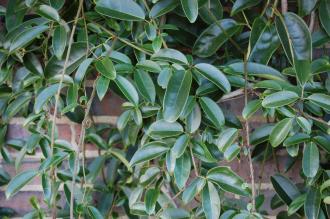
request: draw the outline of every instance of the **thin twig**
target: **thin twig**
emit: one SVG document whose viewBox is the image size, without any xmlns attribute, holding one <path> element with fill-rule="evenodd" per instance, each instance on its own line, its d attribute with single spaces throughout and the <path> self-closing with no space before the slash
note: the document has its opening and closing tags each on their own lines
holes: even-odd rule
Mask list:
<svg viewBox="0 0 330 219">
<path fill-rule="evenodd" d="M 57 112 L 58 104 L 60 96 L 61 89 L 66 71 L 71 51 L 73 40 L 74 35 L 82 7 L 83 7 L 83 0 L 80 0 L 79 3 L 78 9 L 76 14 L 73 26 L 71 32 L 69 41 L 68 46 L 65 62 L 64 63 L 59 85 L 55 99 L 55 103 L 53 116 L 52 120 L 51 139 L 51 144 L 50 146 L 52 151 L 51 153 L 53 156 L 54 152 L 55 131 L 56 124 Z M 51 174 L 53 182 L 53 189 L 55 189 L 56 178 L 55 174 L 57 168 L 53 167 L 51 169 Z M 56 219 L 56 200 L 53 200 L 52 211 L 52 219 Z M 56 195 L 53 196 L 56 197 Z"/>
<path fill-rule="evenodd" d="M 282 14 L 287 12 L 288 10 L 288 4 L 287 0 L 281 0 L 281 8 Z"/>
<path fill-rule="evenodd" d="M 314 27 L 315 23 L 315 18 L 316 16 L 315 11 L 312 11 L 310 16 L 309 29 L 310 32 L 313 32 Z"/>
</svg>

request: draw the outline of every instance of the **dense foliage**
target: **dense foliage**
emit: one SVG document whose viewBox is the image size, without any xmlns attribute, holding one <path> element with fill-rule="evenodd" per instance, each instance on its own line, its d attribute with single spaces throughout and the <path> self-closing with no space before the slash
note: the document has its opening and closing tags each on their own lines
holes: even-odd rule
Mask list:
<svg viewBox="0 0 330 219">
<path fill-rule="evenodd" d="M 329 170 L 330 136 L 329 122 L 330 102 L 330 60 L 326 55 L 313 60 L 312 52 L 319 47 L 323 48 L 330 39 L 330 0 L 296 0 L 292 1 L 264 0 L 71 0 L 9 0 L 7 6 L 0 8 L 3 24 L 0 36 L 0 126 L 0 145 L 2 160 L 14 165 L 18 173 L 11 178 L 0 166 L 0 186 L 6 186 L 6 197 L 10 198 L 34 178 L 40 177 L 47 209 L 41 208 L 37 199 L 31 197 L 32 211 L 25 218 L 63 217 L 78 218 L 114 218 L 121 214 L 133 218 L 153 216 L 163 218 L 240 218 L 264 218 L 269 213 L 260 209 L 265 198 L 253 177 L 254 165 L 263 165 L 280 151 L 288 156 L 285 169 L 270 178 L 277 195 L 272 200 L 272 209 L 287 205 L 287 210 L 280 213 L 278 218 L 330 218 L 327 204 L 330 204 L 330 174 Z M 118 118 L 116 127 L 106 124 L 94 124 L 90 110 L 93 98 L 102 100 L 107 92 L 115 92 L 127 101 L 122 106 L 123 112 Z M 61 116 L 81 125 L 81 132 L 70 142 L 59 138 L 56 120 Z M 27 138 L 7 139 L 6 135 L 11 119 L 20 116 L 25 118 L 23 126 L 30 133 Z M 227 101 L 237 97 L 243 97 L 245 106 L 239 118 L 220 107 L 218 103 Z M 32 155 L 41 150 L 40 169 L 20 171 L 20 166 L 26 155 Z M 228 166 L 239 159 L 251 168 L 251 180 L 246 182 Z M 297 162 L 302 164 L 300 170 L 303 182 L 293 182 L 283 175 Z M 95 144 L 101 155 L 87 162 L 84 151 L 86 141 Z M 269 122 L 252 131 L 248 120 L 257 112 Z M 3 215 L 11 213 L 9 209 L 0 208 Z M 13 149 L 17 155 L 14 160 L 11 155 Z M 100 201 L 95 205 L 94 196 Z M 240 196 L 239 201 L 232 195 Z"/>
</svg>

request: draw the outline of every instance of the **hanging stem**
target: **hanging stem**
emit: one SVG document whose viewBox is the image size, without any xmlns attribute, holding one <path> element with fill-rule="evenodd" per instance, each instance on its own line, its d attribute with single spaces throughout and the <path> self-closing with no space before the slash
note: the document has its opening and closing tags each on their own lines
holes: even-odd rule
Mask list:
<svg viewBox="0 0 330 219">
<path fill-rule="evenodd" d="M 83 0 L 79 0 L 79 4 L 70 36 L 68 46 L 66 57 L 63 67 L 63 68 L 59 84 L 59 89 L 58 87 L 57 93 L 55 97 L 55 103 L 53 116 L 52 120 L 51 139 L 51 146 L 50 144 L 51 150 L 51 155 L 55 154 L 54 153 L 54 149 L 55 133 L 57 113 L 58 104 L 60 96 L 61 89 L 66 71 L 71 51 L 73 40 L 74 35 L 76 28 L 79 16 L 83 7 Z M 56 167 L 52 167 L 51 170 L 52 186 L 52 190 L 55 191 L 56 177 Z M 56 207 L 56 201 L 54 198 L 52 206 L 52 219 L 56 219 L 57 210 Z M 52 194 L 54 195 L 52 196 L 56 198 L 56 194 Z"/>
<path fill-rule="evenodd" d="M 251 153 L 250 136 L 249 137 L 250 131 L 249 123 L 248 119 L 246 119 L 245 124 L 245 132 L 246 146 L 248 149 L 248 156 L 250 172 L 251 181 L 252 193 L 252 212 L 254 212 L 256 211 L 255 204 L 255 200 L 256 194 L 255 187 L 254 170 L 253 166 Z M 248 103 L 248 77 L 247 64 L 247 60 L 249 53 L 249 49 L 247 53 L 244 57 L 244 72 L 245 80 L 244 95 L 244 99 L 245 107 Z"/>
</svg>

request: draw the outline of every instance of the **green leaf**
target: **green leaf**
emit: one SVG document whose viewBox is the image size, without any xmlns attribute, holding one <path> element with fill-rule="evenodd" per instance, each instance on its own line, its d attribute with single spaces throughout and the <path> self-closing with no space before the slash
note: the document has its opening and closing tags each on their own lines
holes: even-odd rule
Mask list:
<svg viewBox="0 0 330 219">
<path fill-rule="evenodd" d="M 236 174 L 236 173 L 232 171 L 230 167 L 224 166 L 221 166 L 210 169 L 207 173 L 207 174 L 206 178 L 211 181 L 214 182 L 219 185 L 222 190 L 239 195 L 244 196 L 250 196 L 251 194 L 250 188 L 245 184 L 243 179 Z"/>
<path fill-rule="evenodd" d="M 9 51 L 11 53 L 15 52 L 18 49 L 24 48 L 26 46 L 36 38 L 42 33 L 47 30 L 48 30 L 48 26 L 42 25 L 38 26 L 37 26 L 29 28 L 26 29 L 19 34 L 12 40 Z"/>
<path fill-rule="evenodd" d="M 261 0 L 236 0 L 232 8 L 231 12 L 231 16 L 233 16 L 238 13 L 241 12 L 241 11 L 254 6 L 258 4 Z"/>
<path fill-rule="evenodd" d="M 313 143 L 306 143 L 304 149 L 302 162 L 303 172 L 305 176 L 311 178 L 315 177 L 318 171 L 319 167 L 319 151 L 317 146 Z"/>
<path fill-rule="evenodd" d="M 226 160 L 230 162 L 231 161 L 239 154 L 241 148 L 240 147 L 238 144 L 233 144 L 229 146 L 224 152 L 224 156 Z"/>
<path fill-rule="evenodd" d="M 108 90 L 110 82 L 110 79 L 107 78 L 102 76 L 99 76 L 96 80 L 96 92 L 100 101 L 102 101 L 102 99 L 103 99 L 105 95 Z"/>
<path fill-rule="evenodd" d="M 235 20 L 231 19 L 224 19 L 215 22 L 202 32 L 196 41 L 193 48 L 193 54 L 194 54 L 200 57 L 208 57 L 212 55 L 231 37 L 240 29 L 240 26 Z"/>
<path fill-rule="evenodd" d="M 253 76 L 266 79 L 282 81 L 286 81 L 285 77 L 277 70 L 269 66 L 257 63 L 249 62 L 248 62 L 246 67 L 249 76 Z M 224 72 L 231 74 L 235 74 L 244 75 L 244 63 L 242 62 L 236 62 L 225 67 Z"/>
<path fill-rule="evenodd" d="M 273 176 L 271 176 L 271 181 L 274 188 L 276 192 L 281 199 L 283 201 L 288 205 L 290 205 L 292 201 L 296 199 L 299 195 L 300 197 L 300 193 L 297 187 L 289 179 L 284 176 L 280 174 L 276 174 Z"/>
<path fill-rule="evenodd" d="M 49 101 L 51 97 L 55 96 L 56 92 L 57 94 L 58 89 L 60 89 L 62 88 L 59 88 L 59 84 L 54 84 L 52 85 L 51 85 L 42 90 L 37 96 L 35 100 L 35 102 L 34 109 L 37 114 L 41 112 L 43 108 L 44 105 Z M 62 87 L 63 89 L 63 86 Z"/>
<path fill-rule="evenodd" d="M 292 118 L 285 118 L 276 124 L 274 128 L 272 130 L 270 134 L 269 139 L 270 142 L 273 147 L 276 147 L 282 143 L 287 136 L 291 129 L 293 120 Z"/>
<path fill-rule="evenodd" d="M 206 183 L 206 180 L 203 178 L 198 177 L 194 179 L 193 180 L 188 186 L 187 186 L 183 192 L 182 196 L 182 200 L 184 204 L 188 204 L 189 202 L 193 200 L 193 199 L 204 187 Z"/>
<path fill-rule="evenodd" d="M 147 132 L 147 133 L 151 138 L 158 139 L 172 137 L 179 135 L 183 132 L 183 127 L 177 122 L 175 122 L 171 123 L 164 120 L 158 120 L 151 124 Z"/>
<path fill-rule="evenodd" d="M 187 101 L 192 81 L 192 75 L 190 71 L 174 71 L 167 87 L 164 98 L 164 101 L 163 106 L 164 104 L 163 113 L 164 119 L 169 122 L 173 122 L 177 120 L 182 112 Z"/>
<path fill-rule="evenodd" d="M 307 15 L 311 13 L 315 6 L 317 2 L 317 0 L 300 0 L 298 1 L 299 11 L 299 15 L 302 16 L 302 17 Z"/>
<path fill-rule="evenodd" d="M 154 141 L 146 144 L 137 150 L 133 156 L 130 161 L 130 165 L 133 166 L 137 164 L 151 160 L 156 158 L 167 152 L 170 148 L 166 146 L 166 144 L 162 142 L 156 141 Z"/>
<path fill-rule="evenodd" d="M 175 182 L 179 189 L 181 190 L 184 188 L 187 181 L 189 177 L 191 168 L 191 159 L 188 153 L 184 153 L 182 156 L 177 159 L 175 164 L 174 173 Z"/>
<path fill-rule="evenodd" d="M 220 203 L 220 198 L 217 190 L 213 183 L 209 182 L 208 181 L 207 186 L 205 186 L 202 192 L 202 203 L 203 209 L 206 219 L 218 219 L 220 216 L 221 207 Z"/>
<path fill-rule="evenodd" d="M 289 137 L 283 142 L 283 146 L 290 146 L 294 145 L 299 144 L 306 141 L 310 139 L 310 136 L 308 134 L 302 133 L 297 133 L 294 135 Z"/>
<path fill-rule="evenodd" d="M 121 92 L 122 92 L 127 99 L 135 105 L 138 105 L 139 101 L 139 97 L 137 92 L 135 88 L 131 82 L 129 80 L 122 76 L 118 75 L 115 80 L 115 82 L 119 88 Z"/>
<path fill-rule="evenodd" d="M 312 125 L 310 121 L 303 117 L 297 117 L 297 119 L 296 119 L 299 126 L 308 134 L 312 133 L 311 132 Z"/>
<path fill-rule="evenodd" d="M 23 57 L 24 65 L 28 70 L 37 75 L 43 76 L 43 68 L 40 62 L 40 61 L 37 56 L 33 53 L 28 53 Z"/>
<path fill-rule="evenodd" d="M 202 117 L 200 108 L 197 103 L 195 105 L 192 111 L 187 115 L 186 120 L 186 131 L 189 133 L 193 133 L 197 131 L 200 126 Z"/>
<path fill-rule="evenodd" d="M 146 186 L 148 185 L 158 177 L 156 176 L 160 173 L 160 169 L 157 167 L 150 167 L 150 169 L 149 167 L 143 175 L 142 174 L 139 181 L 141 185 Z"/>
<path fill-rule="evenodd" d="M 306 198 L 306 194 L 302 194 L 292 201 L 288 208 L 288 214 L 289 216 L 292 215 L 298 211 L 304 204 Z"/>
<path fill-rule="evenodd" d="M 328 35 L 330 36 L 330 26 L 329 22 L 330 16 L 330 2 L 326 0 L 320 0 L 319 3 L 319 18 L 322 26 Z"/>
<path fill-rule="evenodd" d="M 313 186 L 311 187 L 310 187 L 307 193 L 306 199 L 304 205 L 304 209 L 306 218 L 309 219 L 317 219 L 319 215 L 321 202 L 321 194 L 320 189 Z"/>
<path fill-rule="evenodd" d="M 43 4 L 41 5 L 37 8 L 36 13 L 50 20 L 58 22 L 60 21 L 60 17 L 56 9 L 48 5 L 45 5 Z"/>
<path fill-rule="evenodd" d="M 262 106 L 266 108 L 280 107 L 294 103 L 299 97 L 297 93 L 290 91 L 280 91 L 267 96 L 262 102 Z"/>
<path fill-rule="evenodd" d="M 7 106 L 6 110 L 3 115 L 3 119 L 5 122 L 9 122 L 10 119 L 18 113 L 25 107 L 28 106 L 26 105 L 30 102 L 32 95 L 31 97 L 31 93 L 26 92 L 19 96 L 14 100 Z"/>
<path fill-rule="evenodd" d="M 96 70 L 103 76 L 111 80 L 114 80 L 116 77 L 116 71 L 114 66 L 110 58 L 106 56 L 107 57 L 103 57 L 100 61 L 99 59 L 95 64 Z"/>
<path fill-rule="evenodd" d="M 57 59 L 61 60 L 66 47 L 67 41 L 67 33 L 65 28 L 63 25 L 59 25 L 55 28 L 54 33 L 52 40 L 52 44 L 55 56 L 57 57 Z"/>
<path fill-rule="evenodd" d="M 218 138 L 217 138 L 215 143 L 221 152 L 225 152 L 226 151 L 228 147 L 232 145 L 236 139 L 238 135 L 238 130 L 234 128 L 228 128 L 224 130 L 220 133 L 220 134 Z"/>
<path fill-rule="evenodd" d="M 145 14 L 142 8 L 135 1 L 131 0 L 119 0 L 121 1 L 113 0 L 99 0 L 96 3 L 95 11 L 99 13 L 109 17 L 121 20 L 134 21 L 141 21 L 145 19 Z"/>
<path fill-rule="evenodd" d="M 149 14 L 150 18 L 156 18 L 161 16 L 175 9 L 180 3 L 179 1 L 175 0 L 160 0 L 152 7 L 150 12 Z"/>
<path fill-rule="evenodd" d="M 183 65 L 187 65 L 188 63 L 188 61 L 184 54 L 183 55 L 180 51 L 173 49 L 168 48 L 166 49 L 161 49 L 156 53 L 151 56 L 152 61 L 153 60 L 160 61 L 170 62 Z"/>
<path fill-rule="evenodd" d="M 145 99 L 153 104 L 155 103 L 156 93 L 155 87 L 153 82 L 152 79 L 148 73 L 142 70 L 136 70 L 135 74 L 134 75 L 134 79 L 136 83 L 137 87 L 138 90 Z"/>
<path fill-rule="evenodd" d="M 327 111 L 330 111 L 330 96 L 325 94 L 317 93 L 315 93 L 311 95 L 306 98 L 311 101 L 313 103 L 319 106 Z"/>
<path fill-rule="evenodd" d="M 200 104 L 204 112 L 211 121 L 215 127 L 215 128 L 220 129 L 225 123 L 225 119 L 222 111 L 220 107 L 211 99 L 207 97 L 201 97 L 200 100 Z"/>
<path fill-rule="evenodd" d="M 296 71 L 298 80 L 302 85 L 306 83 L 309 79 L 311 75 L 312 44 L 311 35 L 305 22 L 297 15 L 291 12 L 286 12 L 283 17 L 276 17 L 276 27 L 284 50 L 288 58 L 294 66 Z"/>
<path fill-rule="evenodd" d="M 29 183 L 32 179 L 38 175 L 38 172 L 35 170 L 29 170 L 22 172 L 17 175 L 10 181 L 8 185 L 5 193 L 7 199 L 13 196 L 24 186 Z"/>
<path fill-rule="evenodd" d="M 88 208 L 87 206 L 88 212 L 91 217 L 91 219 L 101 219 L 105 218 L 103 216 L 98 209 L 92 206 L 88 206 Z"/>
<path fill-rule="evenodd" d="M 328 138 L 321 136 L 315 136 L 313 139 L 314 142 L 318 145 L 324 150 L 328 153 L 330 153 L 330 145 L 327 143 L 329 142 Z"/>
<path fill-rule="evenodd" d="M 158 189 L 151 188 L 153 189 L 149 189 L 146 191 L 145 198 L 146 211 L 148 215 L 150 215 L 154 213 L 156 205 L 157 200 L 160 193 Z"/>
<path fill-rule="evenodd" d="M 189 144 L 190 139 L 189 135 L 185 134 L 184 134 L 177 138 L 174 144 L 174 145 L 171 150 L 172 154 L 175 158 L 178 158 L 182 156 L 186 149 Z"/>
<path fill-rule="evenodd" d="M 75 83 L 80 84 L 83 80 L 85 77 L 89 66 L 90 66 L 94 59 L 92 58 L 88 58 L 84 60 L 79 66 L 75 74 L 75 75 L 74 79 Z"/>
<path fill-rule="evenodd" d="M 276 30 L 274 25 L 267 22 L 266 23 L 264 19 L 260 17 L 254 20 L 250 36 L 249 44 L 251 52 L 248 58 L 249 63 L 250 62 L 255 62 L 263 64 L 267 64 L 275 51 L 276 51 L 280 43 Z"/>
<path fill-rule="evenodd" d="M 252 118 L 250 117 L 260 109 L 262 104 L 261 103 L 262 101 L 258 99 L 259 100 L 253 100 L 248 102 L 248 103 L 244 108 L 242 112 L 242 117 L 246 120 L 250 118 Z"/>
<path fill-rule="evenodd" d="M 162 69 L 161 68 L 158 63 L 150 60 L 143 60 L 145 61 L 141 61 L 136 64 L 136 66 L 140 69 L 150 72 L 156 73 L 160 73 Z"/>
<path fill-rule="evenodd" d="M 218 69 L 212 65 L 205 63 L 201 63 L 194 66 L 198 73 L 199 73 L 209 80 L 217 86 L 224 92 L 226 93 L 230 92 L 231 88 L 231 86 L 225 75 Z"/>
<path fill-rule="evenodd" d="M 103 149 L 107 149 L 107 145 L 106 143 L 101 136 L 95 133 L 89 133 L 85 135 L 85 141 L 90 142 L 91 142 L 97 146 L 98 148 Z"/>
<path fill-rule="evenodd" d="M 198 0 L 181 0 L 181 5 L 184 12 L 186 16 L 190 22 L 190 23 L 194 23 L 196 20 L 198 16 Z"/>
<path fill-rule="evenodd" d="M 210 25 L 210 24 L 214 23 L 215 20 L 219 20 L 222 19 L 224 10 L 219 0 L 210 0 L 206 1 L 204 0 L 200 0 L 199 3 L 203 3 L 198 5 L 201 6 L 199 10 L 199 14 L 201 18 L 205 23 Z"/>
<path fill-rule="evenodd" d="M 65 74 L 69 75 L 70 74 L 86 59 L 86 52 L 87 48 L 85 42 L 78 42 L 72 44 L 71 50 Z M 52 56 L 54 57 L 51 57 L 46 65 L 44 72 L 46 77 L 49 78 L 57 75 L 61 75 L 63 71 L 65 61 L 64 59 L 60 60 L 58 60 L 56 56 Z M 66 52 L 63 53 L 66 54 Z"/>
</svg>

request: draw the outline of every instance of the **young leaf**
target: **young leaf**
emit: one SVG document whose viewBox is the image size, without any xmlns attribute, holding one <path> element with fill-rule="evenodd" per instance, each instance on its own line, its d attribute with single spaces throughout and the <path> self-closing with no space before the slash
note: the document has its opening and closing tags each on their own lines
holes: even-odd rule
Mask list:
<svg viewBox="0 0 330 219">
<path fill-rule="evenodd" d="M 164 104 L 163 115 L 165 120 L 169 122 L 173 122 L 177 120 L 182 112 L 187 101 L 192 81 L 192 75 L 190 71 L 174 71 L 172 77 L 171 77 L 165 93 L 163 106 Z"/>
<path fill-rule="evenodd" d="M 220 215 L 221 208 L 220 203 L 220 198 L 217 190 L 213 183 L 209 182 L 208 181 L 207 186 L 205 186 L 202 192 L 202 204 L 204 213 L 206 217 L 206 219 L 218 219 Z"/>
<path fill-rule="evenodd" d="M 292 118 L 286 118 L 277 123 L 273 129 L 272 130 L 270 134 L 269 140 L 272 146 L 275 147 L 276 147 L 282 143 L 287 136 L 291 129 L 293 120 Z"/>
<path fill-rule="evenodd" d="M 304 148 L 303 154 L 303 158 L 302 162 L 303 172 L 305 176 L 311 178 L 315 177 L 318 171 L 319 167 L 319 151 L 317 146 L 313 143 L 307 143 Z"/>
<path fill-rule="evenodd" d="M 99 13 L 109 17 L 121 20 L 132 21 L 140 21 L 144 20 L 145 16 L 145 14 L 142 8 L 135 1 L 131 0 L 99 0 L 96 3 L 95 11 Z"/>
<path fill-rule="evenodd" d="M 32 179 L 38 175 L 38 171 L 34 170 L 29 170 L 22 172 L 17 175 L 10 181 L 8 185 L 5 193 L 7 199 L 13 196 L 24 186 L 29 183 Z"/>
</svg>

